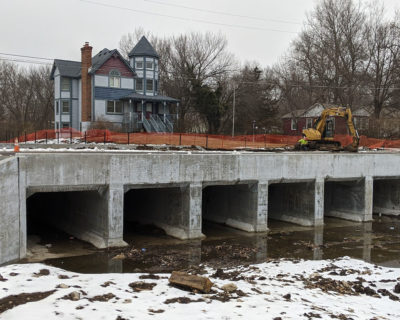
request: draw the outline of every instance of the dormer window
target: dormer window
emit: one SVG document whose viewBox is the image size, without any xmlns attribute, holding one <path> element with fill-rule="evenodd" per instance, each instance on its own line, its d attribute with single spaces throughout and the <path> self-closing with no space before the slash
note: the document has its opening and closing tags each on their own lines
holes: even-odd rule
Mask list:
<svg viewBox="0 0 400 320">
<path fill-rule="evenodd" d="M 111 70 L 109 74 L 109 86 L 112 87 L 116 88 L 120 88 L 120 81 L 121 75 L 119 71 L 117 70 Z"/>
<path fill-rule="evenodd" d="M 146 69 L 149 70 L 153 70 L 154 65 L 153 67 L 153 61 L 146 61 Z"/>
<path fill-rule="evenodd" d="M 136 64 L 136 69 L 143 69 L 143 61 L 137 61 L 135 62 Z"/>
</svg>

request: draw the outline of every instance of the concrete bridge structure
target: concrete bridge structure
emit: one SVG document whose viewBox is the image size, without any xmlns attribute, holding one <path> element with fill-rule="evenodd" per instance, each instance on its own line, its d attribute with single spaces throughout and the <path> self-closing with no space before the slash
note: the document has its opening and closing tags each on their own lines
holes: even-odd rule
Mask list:
<svg viewBox="0 0 400 320">
<path fill-rule="evenodd" d="M 207 219 L 249 232 L 264 232 L 268 230 L 268 217 L 307 226 L 322 226 L 326 215 L 356 221 L 371 221 L 373 212 L 388 214 L 400 214 L 400 153 L 382 152 L 357 153 L 297 152 L 268 153 L 258 152 L 183 152 L 122 151 L 80 152 L 76 151 L 36 152 L 22 153 L 0 160 L 0 265 L 26 257 L 27 245 L 27 225 L 31 216 L 38 216 L 60 229 L 99 248 L 124 246 L 124 223 L 129 220 L 155 224 L 172 236 L 181 239 L 194 239 L 203 237 L 202 220 Z"/>
</svg>

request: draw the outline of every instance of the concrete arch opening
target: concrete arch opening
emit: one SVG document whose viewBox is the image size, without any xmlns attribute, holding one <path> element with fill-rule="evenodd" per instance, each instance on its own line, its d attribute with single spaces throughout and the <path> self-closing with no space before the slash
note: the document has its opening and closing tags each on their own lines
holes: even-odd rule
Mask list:
<svg viewBox="0 0 400 320">
<path fill-rule="evenodd" d="M 362 221 L 372 221 L 372 180 L 363 178 L 362 179 L 350 180 L 342 180 L 326 181 L 325 185 L 324 208 L 325 216 L 335 217 L 347 220 L 363 222 Z"/>
<path fill-rule="evenodd" d="M 107 226 L 107 197 L 103 196 L 107 189 L 106 187 L 99 190 L 65 191 L 57 191 L 29 192 L 26 202 L 26 226 L 27 246 L 28 250 L 39 243 L 44 245 L 44 242 L 52 244 L 52 242 L 62 246 L 62 243 L 68 247 L 67 241 L 71 237 L 90 243 L 96 247 L 103 248 L 107 246 L 107 237 L 108 233 Z M 94 247 L 87 246 L 89 249 Z"/>
<path fill-rule="evenodd" d="M 377 178 L 374 180 L 373 191 L 373 213 L 380 214 L 395 216 L 400 216 L 400 178 L 387 179 Z"/>
<path fill-rule="evenodd" d="M 270 183 L 268 190 L 268 217 L 272 219 L 288 222 L 305 226 L 321 225 L 324 222 L 317 216 L 318 210 L 318 199 L 321 191 L 317 190 L 315 181 L 301 181 L 299 182 Z"/>
<path fill-rule="evenodd" d="M 260 213 L 261 204 L 259 200 L 258 184 L 253 181 L 248 183 L 234 184 L 225 184 L 221 183 L 209 185 L 205 184 L 202 191 L 202 216 L 203 220 L 226 225 L 233 228 L 249 232 L 261 232 L 267 230 L 266 223 L 261 215 L 266 213 Z"/>
<path fill-rule="evenodd" d="M 145 231 L 144 226 L 153 225 L 163 230 L 166 234 L 179 239 L 190 239 L 202 237 L 201 226 L 196 227 L 195 222 L 195 218 L 191 209 L 191 204 L 193 196 L 191 188 L 188 184 L 176 185 L 169 185 L 147 185 L 131 186 L 127 187 L 124 196 L 124 239 L 129 239 L 129 232 L 135 231 L 135 224 L 140 224 L 140 228 Z"/>
</svg>

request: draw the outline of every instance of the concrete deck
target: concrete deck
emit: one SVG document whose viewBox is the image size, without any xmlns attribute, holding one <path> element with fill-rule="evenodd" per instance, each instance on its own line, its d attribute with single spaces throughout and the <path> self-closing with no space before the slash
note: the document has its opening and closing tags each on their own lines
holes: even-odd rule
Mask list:
<svg viewBox="0 0 400 320">
<path fill-rule="evenodd" d="M 371 221 L 374 203 L 381 213 L 398 213 L 400 209 L 400 153 L 381 152 L 361 153 L 287 152 L 277 153 L 225 152 L 198 152 L 100 151 L 80 152 L 76 151 L 42 151 L 23 152 L 0 162 L 0 264 L 20 259 L 26 256 L 27 228 L 27 213 L 37 213 L 57 227 L 100 248 L 124 245 L 123 235 L 124 221 L 151 222 L 165 230 L 169 235 L 182 239 L 202 238 L 202 219 L 208 219 L 250 232 L 267 232 L 268 217 L 309 226 L 321 226 L 326 215 L 357 221 Z"/>
</svg>

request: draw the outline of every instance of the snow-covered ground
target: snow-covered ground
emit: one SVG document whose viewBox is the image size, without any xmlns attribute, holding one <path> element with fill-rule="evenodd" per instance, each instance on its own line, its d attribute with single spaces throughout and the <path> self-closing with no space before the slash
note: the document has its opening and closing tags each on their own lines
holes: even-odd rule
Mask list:
<svg viewBox="0 0 400 320">
<path fill-rule="evenodd" d="M 292 261 L 282 260 L 218 271 L 205 267 L 196 268 L 196 272 L 204 273 L 214 284 L 212 292 L 208 294 L 190 292 L 168 285 L 169 274 L 150 275 L 146 274 L 77 274 L 39 264 L 18 264 L 0 267 L 0 319 L 146 319 L 310 319 L 314 318 L 331 319 L 400 319 L 400 295 L 393 292 L 400 289 L 400 269 L 383 268 L 360 261 L 347 258 L 330 261 Z M 47 292 L 48 296 L 42 300 L 21 304 L 10 309 L 21 297 L 9 297 L 13 294 Z M 25 296 L 26 301 L 35 300 L 34 295 L 28 300 Z"/>
</svg>

